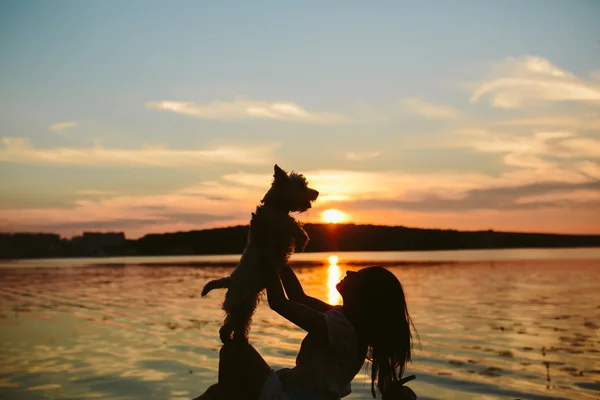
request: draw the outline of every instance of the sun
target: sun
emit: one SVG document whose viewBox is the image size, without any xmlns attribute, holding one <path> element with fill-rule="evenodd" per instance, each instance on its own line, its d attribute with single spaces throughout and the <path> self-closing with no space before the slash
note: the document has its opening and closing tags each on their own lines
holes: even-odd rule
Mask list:
<svg viewBox="0 0 600 400">
<path fill-rule="evenodd" d="M 334 224 L 342 222 L 346 220 L 347 218 L 346 214 L 339 210 L 335 209 L 327 209 L 329 210 L 325 210 L 322 214 L 322 218 L 324 222 L 328 223 L 332 223 Z"/>
</svg>

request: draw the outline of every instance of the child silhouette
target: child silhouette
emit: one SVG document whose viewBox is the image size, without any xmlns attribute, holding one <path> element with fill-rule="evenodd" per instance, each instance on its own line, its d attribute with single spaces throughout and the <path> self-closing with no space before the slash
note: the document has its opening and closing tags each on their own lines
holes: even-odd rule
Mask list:
<svg viewBox="0 0 600 400">
<path fill-rule="evenodd" d="M 343 300 L 343 306 L 333 306 L 306 295 L 292 268 L 286 265 L 278 275 L 274 268 L 268 279 L 267 294 L 270 307 L 283 317 L 308 332 L 301 345 L 294 368 L 273 371 L 253 347 L 244 341 L 227 342 L 220 350 L 219 380 L 196 400 L 335 400 L 347 396 L 351 391 L 351 381 L 360 370 L 366 358 L 371 362 L 371 393 L 375 399 L 378 390 L 384 400 L 401 400 L 417 398 L 413 391 L 403 384 L 415 377 L 401 378 L 406 365 L 411 359 L 412 337 L 410 327 L 412 323 L 408 311 L 402 286 L 398 279 L 387 269 L 377 266 L 365 268 L 356 272 L 350 271 L 336 286 Z"/>
</svg>

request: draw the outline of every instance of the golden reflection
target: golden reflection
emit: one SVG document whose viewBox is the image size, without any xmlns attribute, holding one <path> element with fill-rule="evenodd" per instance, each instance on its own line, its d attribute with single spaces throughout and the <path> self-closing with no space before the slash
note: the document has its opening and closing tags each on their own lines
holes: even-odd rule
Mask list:
<svg viewBox="0 0 600 400">
<path fill-rule="evenodd" d="M 328 300 L 329 304 L 336 305 L 340 304 L 341 298 L 336 288 L 336 284 L 339 282 L 341 273 L 340 269 L 337 263 L 339 260 L 338 256 L 332 254 L 328 259 L 329 263 L 328 274 Z"/>
</svg>

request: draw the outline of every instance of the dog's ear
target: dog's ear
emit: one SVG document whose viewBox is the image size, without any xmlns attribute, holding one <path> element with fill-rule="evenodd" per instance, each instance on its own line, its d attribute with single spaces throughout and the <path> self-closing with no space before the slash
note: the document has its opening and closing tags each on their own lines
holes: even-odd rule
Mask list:
<svg viewBox="0 0 600 400">
<path fill-rule="evenodd" d="M 282 181 L 288 178 L 287 173 L 283 170 L 276 164 L 275 163 L 274 170 L 274 177 L 275 181 Z"/>
</svg>

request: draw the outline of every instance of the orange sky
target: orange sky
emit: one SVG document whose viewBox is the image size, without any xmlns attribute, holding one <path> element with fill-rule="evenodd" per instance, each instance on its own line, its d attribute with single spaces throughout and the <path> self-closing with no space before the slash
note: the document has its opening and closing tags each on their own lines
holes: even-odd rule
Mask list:
<svg viewBox="0 0 600 400">
<path fill-rule="evenodd" d="M 70 236 L 86 231 L 124 231 L 130 238 L 149 233 L 245 224 L 271 183 L 273 164 L 302 173 L 321 194 L 312 211 L 298 217 L 304 222 L 320 222 L 322 212 L 333 207 L 347 213 L 350 222 L 437 228 L 600 234 L 600 44 L 599 5 L 566 2 L 539 7 L 535 2 L 506 3 L 501 13 L 490 3 L 420 2 L 392 2 L 375 6 L 368 2 L 351 2 L 341 8 L 324 1 L 317 9 L 301 1 L 279 8 L 259 4 L 229 10 L 222 2 L 177 4 L 157 3 L 143 10 L 116 2 L 73 2 L 63 7 L 39 2 L 34 13 L 25 3 L 15 2 L 2 6 L 0 44 L 3 56 L 0 89 L 0 231 L 45 231 Z"/>
</svg>

